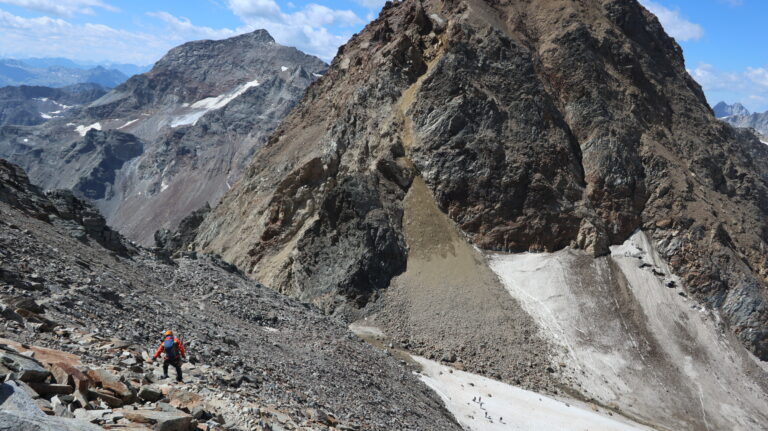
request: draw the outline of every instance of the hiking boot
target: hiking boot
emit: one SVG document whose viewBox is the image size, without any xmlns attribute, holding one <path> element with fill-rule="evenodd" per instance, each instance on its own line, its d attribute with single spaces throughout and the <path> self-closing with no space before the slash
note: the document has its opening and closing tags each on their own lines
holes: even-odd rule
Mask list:
<svg viewBox="0 0 768 431">
<path fill-rule="evenodd" d="M 161 377 L 164 379 L 168 379 L 170 377 L 166 374 L 165 374 Z"/>
</svg>

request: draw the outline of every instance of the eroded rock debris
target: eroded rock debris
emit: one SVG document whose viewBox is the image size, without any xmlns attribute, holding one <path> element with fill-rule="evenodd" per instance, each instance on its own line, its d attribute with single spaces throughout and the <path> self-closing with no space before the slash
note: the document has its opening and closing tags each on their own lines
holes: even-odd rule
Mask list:
<svg viewBox="0 0 768 431">
<path fill-rule="evenodd" d="M 20 402 L 3 404 L 0 429 L 9 424 L 32 424 L 42 430 L 88 429 L 84 422 L 107 429 L 185 431 L 194 429 L 269 430 L 307 429 L 320 430 L 460 430 L 435 394 L 415 378 L 409 366 L 354 336 L 341 322 L 310 306 L 280 295 L 248 279 L 218 257 L 187 252 L 172 260 L 160 250 L 148 250 L 131 244 L 118 235 L 116 239 L 125 245 L 120 253 L 106 248 L 95 238 L 81 238 L 82 219 L 64 214 L 59 203 L 31 185 L 20 169 L 4 161 L 0 163 L 0 343 L 0 373 L 6 378 L 1 390 Z M 190 359 L 184 364 L 185 382 L 180 384 L 161 379 L 160 364 L 146 362 L 161 339 L 163 331 L 170 328 L 183 339 Z M 65 193 L 68 208 L 80 208 L 85 204 Z"/>
</svg>

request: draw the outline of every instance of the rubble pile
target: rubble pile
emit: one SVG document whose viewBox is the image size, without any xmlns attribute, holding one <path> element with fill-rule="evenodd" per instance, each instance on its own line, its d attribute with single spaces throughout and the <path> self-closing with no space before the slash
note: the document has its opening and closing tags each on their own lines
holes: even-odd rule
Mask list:
<svg viewBox="0 0 768 431">
<path fill-rule="evenodd" d="M 184 362 L 185 383 L 171 383 L 163 378 L 160 368 L 150 365 L 148 352 L 139 350 L 135 344 L 115 339 L 106 341 L 74 329 L 56 329 L 58 333 L 87 348 L 103 352 L 112 360 L 101 364 L 85 364 L 81 357 L 61 351 L 17 343 L 7 339 L 0 339 L 0 376 L 4 381 L 2 388 L 4 402 L 0 414 L 0 430 L 9 429 L 19 430 L 32 425 L 43 430 L 80 430 L 101 429 L 173 431 L 235 429 L 277 430 L 282 429 L 357 429 L 358 426 L 341 424 L 334 416 L 319 410 L 309 408 L 297 413 L 282 410 L 276 406 L 265 406 L 232 397 L 218 391 L 214 392 L 208 382 L 215 380 L 222 373 L 209 366 L 198 366 Z M 222 412 L 235 420 L 229 425 Z"/>
<path fill-rule="evenodd" d="M 290 299 L 243 276 L 236 268 L 215 256 L 183 251 L 171 258 L 165 250 L 143 248 L 124 242 L 128 253 L 114 252 L 98 241 L 84 241 L 73 235 L 70 227 L 55 220 L 62 215 L 48 196 L 31 186 L 21 171 L 13 168 L 14 185 L 4 183 L 3 166 L 0 162 L 0 333 L 3 355 L 11 358 L 2 369 L 8 384 L 2 390 L 15 394 L 17 387 L 31 397 L 34 410 L 26 406 L 24 418 L 33 427 L 9 429 L 68 430 L 61 423 L 76 421 L 108 429 L 332 430 L 461 430 L 437 396 L 413 376 L 413 367 L 359 339 L 342 322 L 305 303 Z M 162 379 L 161 360 L 148 362 L 168 328 L 181 339 L 187 351 L 183 384 Z M 22 415 L 6 408 L 7 402 L 0 406 L 3 415 Z"/>
</svg>

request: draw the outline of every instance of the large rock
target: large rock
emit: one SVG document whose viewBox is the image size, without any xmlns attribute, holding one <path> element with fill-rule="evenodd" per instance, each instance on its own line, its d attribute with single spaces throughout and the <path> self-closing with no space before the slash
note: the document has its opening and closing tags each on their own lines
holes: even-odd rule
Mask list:
<svg viewBox="0 0 768 431">
<path fill-rule="evenodd" d="M 162 392 L 157 386 L 151 385 L 144 385 L 139 389 L 138 393 L 138 397 L 146 401 L 153 402 L 159 401 L 160 399 L 164 398 L 164 394 Z"/>
<path fill-rule="evenodd" d="M 173 412 L 149 410 L 120 410 L 125 418 L 133 422 L 152 425 L 154 431 L 189 431 L 192 427 L 192 423 L 193 417 L 180 411 Z"/>
<path fill-rule="evenodd" d="M 74 397 L 83 407 L 88 403 L 88 392 L 90 387 L 91 381 L 82 371 L 66 363 L 61 362 L 50 365 L 49 369 L 57 383 L 69 385 L 74 388 Z"/>
<path fill-rule="evenodd" d="M 12 371 L 13 378 L 27 382 L 42 382 L 51 374 L 40 362 L 33 358 L 21 354 L 11 349 L 4 345 L 0 345 L 0 363 L 7 368 Z"/>
<path fill-rule="evenodd" d="M 135 399 L 135 394 L 127 385 L 120 381 L 120 378 L 114 374 L 104 369 L 93 369 L 87 371 L 87 376 L 93 381 L 95 385 L 100 387 L 113 393 L 124 402 L 129 403 Z"/>
<path fill-rule="evenodd" d="M 23 390 L 18 387 L 14 382 L 8 382 L 0 385 L 0 431 L 101 431 L 100 427 L 79 420 L 48 416 L 36 405 L 34 400 Z"/>
<path fill-rule="evenodd" d="M 186 412 L 190 412 L 202 407 L 204 400 L 200 395 L 192 392 L 175 388 L 173 388 L 168 392 L 169 404 L 174 407 L 185 411 Z"/>
</svg>

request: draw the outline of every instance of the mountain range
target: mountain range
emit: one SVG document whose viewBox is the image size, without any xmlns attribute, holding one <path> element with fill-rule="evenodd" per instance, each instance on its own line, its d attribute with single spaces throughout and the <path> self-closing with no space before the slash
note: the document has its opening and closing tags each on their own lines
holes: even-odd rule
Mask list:
<svg viewBox="0 0 768 431">
<path fill-rule="evenodd" d="M 45 188 L 69 188 L 78 196 L 92 200 L 103 213 L 110 224 L 132 239 L 150 245 L 156 230 L 175 227 L 184 216 L 208 204 L 214 205 L 239 177 L 247 162 L 271 132 L 302 96 L 306 88 L 328 68 L 320 59 L 280 45 L 265 31 L 259 31 L 219 41 L 190 42 L 172 50 L 154 65 L 149 72 L 132 77 L 103 96 L 64 118 L 58 118 L 36 127 L 8 126 L 0 131 L 0 155 L 22 166 L 34 182 Z"/>
<path fill-rule="evenodd" d="M 85 68 L 74 63 L 69 60 L 58 59 L 58 61 L 39 59 L 33 59 L 30 63 L 26 61 L 9 59 L 0 59 L 0 86 L 18 86 L 22 85 L 33 86 L 61 87 L 84 83 L 91 83 L 100 85 L 107 88 L 113 88 L 126 80 L 130 76 L 115 68 L 106 68 L 100 65 L 93 67 Z M 129 67 L 124 70 L 131 70 Z"/>
<path fill-rule="evenodd" d="M 74 108 L 91 102 L 106 94 L 107 90 L 97 84 L 74 84 L 74 85 L 58 88 L 34 86 L 15 86 L 0 87 L 0 125 L 12 125 L 31 126 L 41 124 L 51 119 L 64 117 L 72 113 Z"/>
<path fill-rule="evenodd" d="M 263 29 L 220 41 L 196 41 L 174 48 L 147 72 L 135 76 L 95 100 L 37 126 L 0 126 L 0 155 L 17 164 L 0 162 L 1 253 L 2 315 L 16 340 L 27 345 L 34 340 L 87 355 L 86 344 L 104 340 L 113 356 L 138 358 L 137 350 L 175 322 L 191 337 L 198 377 L 188 388 L 223 402 L 212 406 L 233 429 L 494 430 L 529 429 L 657 430 L 764 430 L 768 421 L 768 150 L 753 131 L 728 124 L 732 119 L 752 116 L 741 106 L 709 106 L 701 87 L 687 72 L 681 47 L 637 0 L 408 0 L 386 3 L 378 17 L 341 47 L 331 64 L 279 44 Z M 80 408 L 105 426 L 126 423 L 95 401 L 106 400 L 149 415 L 178 414 L 179 403 L 136 401 L 129 388 L 121 399 L 97 386 Z M 146 364 L 109 366 L 126 385 L 148 387 L 156 383 Z M 25 380 L 8 369 L 8 381 Z M 38 336 L 44 327 L 60 331 Z"/>
<path fill-rule="evenodd" d="M 768 112 L 760 113 L 752 113 L 739 103 L 729 105 L 723 101 L 713 107 L 716 117 L 736 127 L 753 129 L 761 135 L 763 142 L 768 142 Z"/>
</svg>

